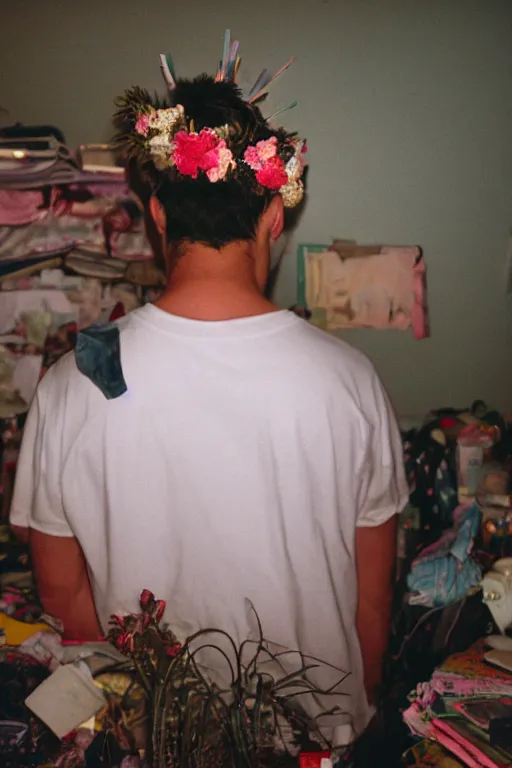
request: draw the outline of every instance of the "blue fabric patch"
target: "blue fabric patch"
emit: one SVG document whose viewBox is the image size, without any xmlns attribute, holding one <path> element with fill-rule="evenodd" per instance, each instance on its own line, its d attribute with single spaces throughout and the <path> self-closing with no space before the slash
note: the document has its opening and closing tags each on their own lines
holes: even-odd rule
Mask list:
<svg viewBox="0 0 512 768">
<path fill-rule="evenodd" d="M 117 325 L 110 323 L 105 325 L 93 325 L 79 332 L 77 336 L 75 351 L 76 364 L 80 372 L 99 388 L 103 395 L 110 400 L 121 396 L 127 391 L 127 387 L 122 370 L 120 351 L 120 333 Z"/>
</svg>

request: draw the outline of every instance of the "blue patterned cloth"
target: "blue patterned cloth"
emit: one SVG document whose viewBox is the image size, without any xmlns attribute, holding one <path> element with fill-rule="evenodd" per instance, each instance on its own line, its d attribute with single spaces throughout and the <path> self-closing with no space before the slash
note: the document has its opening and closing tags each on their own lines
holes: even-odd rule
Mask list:
<svg viewBox="0 0 512 768">
<path fill-rule="evenodd" d="M 421 605 L 442 606 L 455 602 L 466 594 L 469 588 L 478 584 L 483 576 L 480 567 L 470 556 L 473 542 L 479 528 L 481 513 L 476 504 L 461 506 L 454 513 L 454 526 L 443 534 L 437 542 L 424 550 L 414 562 L 410 573 L 407 578 L 407 584 L 410 591 L 422 597 Z"/>
</svg>

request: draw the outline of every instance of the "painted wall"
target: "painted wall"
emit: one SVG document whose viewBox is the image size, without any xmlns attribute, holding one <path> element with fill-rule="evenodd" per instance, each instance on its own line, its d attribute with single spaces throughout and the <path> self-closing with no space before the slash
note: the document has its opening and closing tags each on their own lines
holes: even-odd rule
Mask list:
<svg viewBox="0 0 512 768">
<path fill-rule="evenodd" d="M 191 76 L 202 70 L 214 71 L 220 53 L 223 31 L 228 26 L 241 41 L 244 60 L 242 81 L 254 78 L 263 66 L 277 67 L 295 53 L 300 57 L 292 70 L 280 79 L 269 106 L 282 106 L 296 98 L 300 104 L 283 122 L 309 138 L 310 199 L 296 239 L 320 243 L 338 235 L 363 241 L 422 245 L 428 264 L 432 338 L 418 343 L 408 334 L 396 332 L 352 332 L 346 337 L 369 354 L 383 378 L 400 414 L 418 414 L 439 405 L 464 405 L 479 397 L 500 408 L 512 408 L 512 296 L 504 296 L 504 269 L 507 234 L 512 218 L 512 0 L 263 0 L 253 3 L 230 0 L 175 2 L 171 0 L 66 0 L 18 0 L 2 9 L 0 60 L 0 104 L 9 110 L 11 120 L 55 124 L 65 132 L 70 145 L 109 138 L 113 98 L 131 84 L 160 88 L 158 53 L 172 51 L 180 74 Z M 276 297 L 286 305 L 295 300 L 295 265 L 293 252 L 283 265 Z"/>
</svg>

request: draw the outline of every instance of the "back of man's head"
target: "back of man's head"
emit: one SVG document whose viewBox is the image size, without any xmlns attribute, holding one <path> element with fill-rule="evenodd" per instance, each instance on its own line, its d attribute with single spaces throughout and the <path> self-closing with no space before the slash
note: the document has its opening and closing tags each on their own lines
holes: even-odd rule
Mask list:
<svg viewBox="0 0 512 768">
<path fill-rule="evenodd" d="M 255 236 L 256 226 L 263 212 L 276 192 L 255 183 L 254 173 L 248 166 L 245 172 L 243 166 L 235 173 L 229 174 L 223 182 L 211 183 L 206 175 L 200 174 L 197 179 L 177 174 L 164 174 L 156 195 L 165 209 L 167 225 L 167 238 L 169 242 L 189 241 L 201 243 L 217 249 L 234 241 L 251 239 Z M 242 159 L 247 147 L 274 136 L 283 142 L 286 138 L 285 133 L 271 130 L 263 118 L 259 109 L 244 102 L 237 87 L 231 82 L 214 82 L 213 78 L 202 76 L 190 82 L 179 81 L 173 95 L 173 104 L 182 104 L 186 115 L 193 121 L 196 131 L 229 124 L 231 131 L 230 149 L 235 157 Z"/>
<path fill-rule="evenodd" d="M 159 201 L 165 213 L 167 243 L 197 243 L 219 250 L 232 242 L 254 239 L 260 217 L 276 195 L 280 193 L 286 206 L 296 206 L 303 196 L 304 144 L 283 129 L 272 129 L 256 105 L 245 100 L 236 84 L 229 80 L 219 81 L 207 75 L 202 75 L 192 80 L 177 80 L 170 94 L 170 102 L 162 106 L 145 91 L 134 88 L 125 95 L 118 118 L 133 173 Z"/>
</svg>

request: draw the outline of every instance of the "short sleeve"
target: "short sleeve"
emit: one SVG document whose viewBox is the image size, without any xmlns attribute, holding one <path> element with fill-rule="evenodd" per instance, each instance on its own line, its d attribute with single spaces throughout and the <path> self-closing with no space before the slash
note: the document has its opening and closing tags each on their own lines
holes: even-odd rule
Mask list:
<svg viewBox="0 0 512 768">
<path fill-rule="evenodd" d="M 58 429 L 52 427 L 45 401 L 44 392 L 40 385 L 32 402 L 25 426 L 17 465 L 15 483 L 10 513 L 10 523 L 15 526 L 29 527 L 46 534 L 61 537 L 72 537 L 73 533 L 69 526 L 64 512 L 61 489 L 62 459 L 61 441 Z"/>
<path fill-rule="evenodd" d="M 370 427 L 370 437 L 367 447 L 360 485 L 358 522 L 358 527 L 369 527 L 382 525 L 393 516 L 400 513 L 406 506 L 409 495 L 405 476 L 402 441 L 395 414 L 388 397 L 379 379 L 375 373 L 371 390 L 368 394 L 367 403 L 361 403 Z"/>
</svg>

